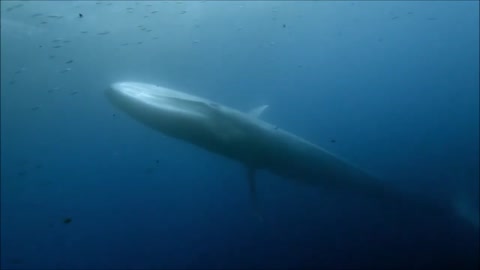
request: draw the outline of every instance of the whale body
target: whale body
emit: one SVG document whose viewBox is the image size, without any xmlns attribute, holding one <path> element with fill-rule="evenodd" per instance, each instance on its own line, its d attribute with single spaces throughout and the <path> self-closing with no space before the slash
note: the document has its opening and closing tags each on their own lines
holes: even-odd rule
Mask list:
<svg viewBox="0 0 480 270">
<path fill-rule="evenodd" d="M 106 95 L 113 105 L 143 124 L 174 138 L 179 139 L 220 155 L 237 161 L 245 165 L 252 199 L 256 206 L 255 175 L 256 170 L 265 170 L 282 177 L 307 184 L 318 185 L 327 189 L 344 190 L 361 194 L 377 200 L 381 203 L 393 203 L 410 204 L 415 207 L 422 207 L 431 211 L 449 212 L 451 207 L 440 206 L 424 199 L 396 189 L 347 161 L 304 139 L 258 118 L 268 106 L 264 105 L 245 113 L 201 97 L 155 85 L 135 82 L 118 82 L 113 84 L 106 90 Z M 452 207 L 464 217 L 467 210 L 465 204 L 455 201 Z M 473 219 L 478 225 L 478 216 L 469 215 L 468 219 Z"/>
</svg>

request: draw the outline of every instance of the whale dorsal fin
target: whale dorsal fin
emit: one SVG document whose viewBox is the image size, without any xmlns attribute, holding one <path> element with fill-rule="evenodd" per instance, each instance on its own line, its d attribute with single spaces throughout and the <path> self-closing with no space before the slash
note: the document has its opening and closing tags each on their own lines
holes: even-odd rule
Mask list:
<svg viewBox="0 0 480 270">
<path fill-rule="evenodd" d="M 248 112 L 249 115 L 256 118 L 260 116 L 264 111 L 266 109 L 270 106 L 268 105 L 263 105 L 258 107 L 257 107 L 253 109 Z"/>
</svg>

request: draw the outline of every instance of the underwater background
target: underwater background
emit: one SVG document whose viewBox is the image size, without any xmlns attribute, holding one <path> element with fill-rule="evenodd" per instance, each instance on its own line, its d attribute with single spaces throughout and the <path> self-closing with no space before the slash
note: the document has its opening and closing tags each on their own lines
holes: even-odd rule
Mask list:
<svg viewBox="0 0 480 270">
<path fill-rule="evenodd" d="M 479 1 L 107 1 L 1 1 L 1 269 L 243 269 L 247 268 L 400 269 L 444 268 L 475 269 L 479 266 L 479 230 L 459 217 L 440 217 L 414 211 L 385 211 L 366 201 L 302 185 L 265 172 L 258 172 L 257 191 L 265 221 L 260 222 L 252 209 L 244 166 L 147 128 L 113 107 L 105 97 L 105 89 L 115 81 L 135 81 L 157 84 L 213 100 L 244 112 L 263 104 L 271 105 L 261 118 L 302 137 L 388 181 L 435 199 L 449 199 L 461 193 L 475 207 L 479 196 Z"/>
</svg>

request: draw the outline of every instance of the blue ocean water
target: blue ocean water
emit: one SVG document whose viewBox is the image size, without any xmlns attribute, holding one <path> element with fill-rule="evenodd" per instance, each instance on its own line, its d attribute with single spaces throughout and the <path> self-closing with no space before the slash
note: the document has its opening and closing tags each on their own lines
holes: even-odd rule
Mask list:
<svg viewBox="0 0 480 270">
<path fill-rule="evenodd" d="M 260 117 L 364 168 L 383 179 L 433 199 L 449 199 L 462 193 L 474 209 L 479 201 L 479 3 L 475 1 L 299 1 L 170 1 L 1 1 L 1 269 L 279 269 L 290 268 L 357 269 L 424 269 L 428 267 L 478 269 L 480 248 L 478 229 L 457 216 L 441 217 L 415 211 L 385 211 L 361 199 L 302 185 L 262 171 L 257 174 L 257 192 L 265 221 L 259 222 L 252 209 L 245 168 L 240 164 L 149 129 L 113 107 L 104 96 L 105 89 L 115 81 L 135 81 L 157 84 L 204 97 L 245 112 L 265 103 L 271 107 Z"/>
</svg>

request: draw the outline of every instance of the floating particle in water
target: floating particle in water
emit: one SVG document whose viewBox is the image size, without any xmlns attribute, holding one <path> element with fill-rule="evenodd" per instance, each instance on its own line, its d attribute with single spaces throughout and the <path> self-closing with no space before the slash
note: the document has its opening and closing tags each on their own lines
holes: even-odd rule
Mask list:
<svg viewBox="0 0 480 270">
<path fill-rule="evenodd" d="M 79 18 L 82 18 L 83 16 L 82 12 L 81 14 L 80 12 L 78 15 Z"/>
</svg>

